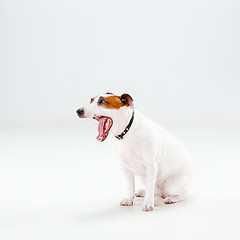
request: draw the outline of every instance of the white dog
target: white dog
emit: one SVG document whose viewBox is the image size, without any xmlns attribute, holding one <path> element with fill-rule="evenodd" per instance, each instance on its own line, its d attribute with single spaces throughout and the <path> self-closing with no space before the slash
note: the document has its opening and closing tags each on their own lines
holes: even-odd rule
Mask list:
<svg viewBox="0 0 240 240">
<path fill-rule="evenodd" d="M 140 113 L 134 110 L 133 101 L 132 97 L 128 94 L 124 94 L 120 96 L 115 95 L 111 93 L 106 94 L 92 98 L 90 104 L 77 110 L 77 113 L 80 118 L 93 118 L 99 122 L 97 139 L 101 142 L 105 140 L 110 132 L 116 137 L 116 145 L 122 161 L 122 168 L 126 177 L 128 185 L 128 194 L 127 198 L 122 200 L 120 206 L 129 206 L 133 205 L 134 196 L 141 197 L 145 197 L 143 207 L 143 211 L 151 211 L 154 207 L 154 194 L 159 194 L 163 199 L 166 204 L 173 203 L 187 199 L 189 192 L 189 186 L 191 179 L 191 163 L 187 152 L 179 141 L 156 123 L 147 118 Z M 140 176 L 146 187 L 145 191 L 141 190 L 135 194 L 135 187 L 134 176 Z"/>
</svg>

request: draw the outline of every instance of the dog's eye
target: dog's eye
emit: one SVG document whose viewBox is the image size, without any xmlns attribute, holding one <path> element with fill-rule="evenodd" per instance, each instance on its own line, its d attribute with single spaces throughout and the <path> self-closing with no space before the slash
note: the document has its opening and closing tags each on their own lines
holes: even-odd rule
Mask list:
<svg viewBox="0 0 240 240">
<path fill-rule="evenodd" d="M 102 99 L 101 99 L 97 102 L 100 104 L 104 104 L 106 102 Z"/>
</svg>

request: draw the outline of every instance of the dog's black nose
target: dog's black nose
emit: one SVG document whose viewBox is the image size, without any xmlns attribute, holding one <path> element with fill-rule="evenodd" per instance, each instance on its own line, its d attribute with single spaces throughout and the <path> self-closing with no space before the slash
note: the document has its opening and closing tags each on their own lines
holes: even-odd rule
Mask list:
<svg viewBox="0 0 240 240">
<path fill-rule="evenodd" d="M 84 108 L 81 108 L 77 110 L 76 112 L 80 118 L 81 117 L 82 117 L 84 113 Z"/>
</svg>

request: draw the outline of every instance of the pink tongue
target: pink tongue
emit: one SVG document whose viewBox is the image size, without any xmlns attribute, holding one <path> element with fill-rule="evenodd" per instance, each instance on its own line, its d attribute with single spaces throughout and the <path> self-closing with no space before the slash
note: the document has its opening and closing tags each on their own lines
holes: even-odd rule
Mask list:
<svg viewBox="0 0 240 240">
<path fill-rule="evenodd" d="M 97 138 L 105 136 L 104 135 L 104 127 L 107 120 L 107 117 L 102 117 L 101 119 L 100 117 L 98 129 L 98 134 Z"/>
</svg>

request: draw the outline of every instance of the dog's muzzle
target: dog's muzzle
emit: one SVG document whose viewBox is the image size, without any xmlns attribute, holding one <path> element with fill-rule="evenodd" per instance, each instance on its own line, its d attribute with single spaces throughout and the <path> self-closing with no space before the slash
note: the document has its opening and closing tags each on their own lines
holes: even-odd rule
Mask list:
<svg viewBox="0 0 240 240">
<path fill-rule="evenodd" d="M 84 108 L 81 108 L 76 111 L 76 112 L 79 117 L 82 118 L 84 114 Z"/>
</svg>

